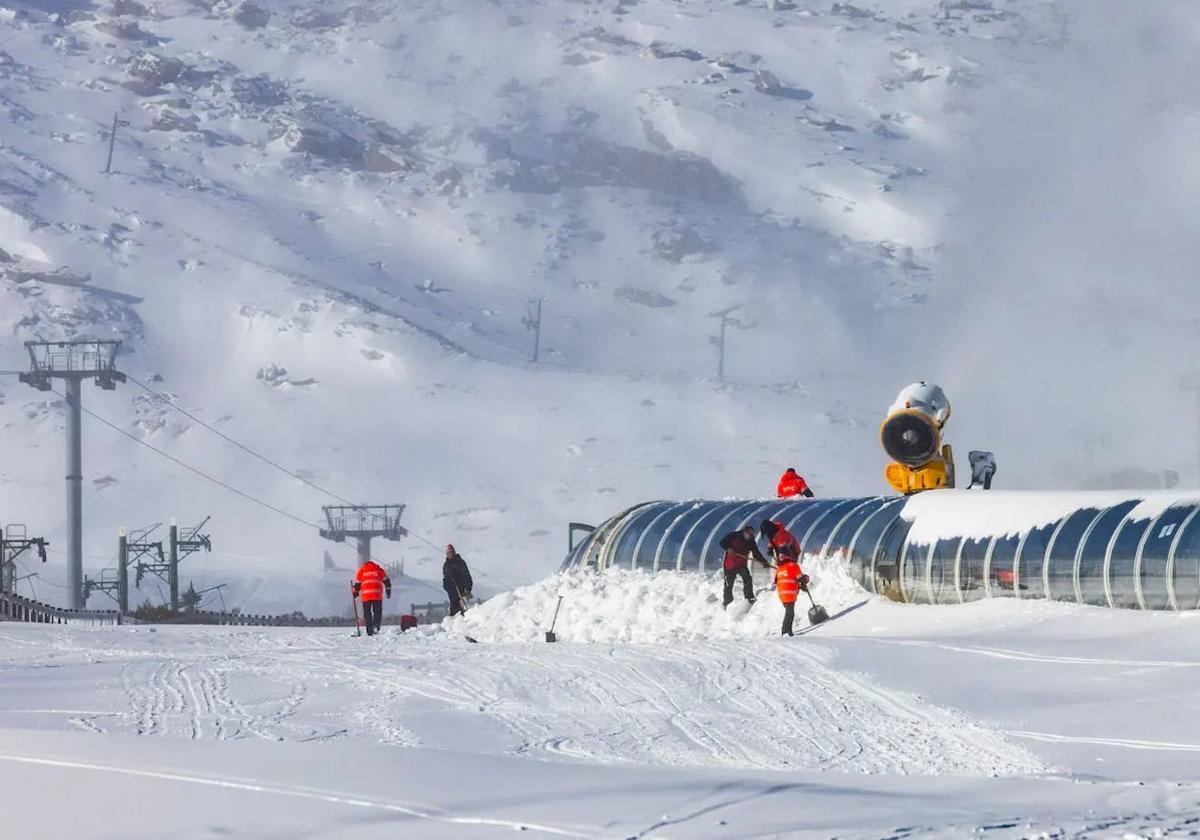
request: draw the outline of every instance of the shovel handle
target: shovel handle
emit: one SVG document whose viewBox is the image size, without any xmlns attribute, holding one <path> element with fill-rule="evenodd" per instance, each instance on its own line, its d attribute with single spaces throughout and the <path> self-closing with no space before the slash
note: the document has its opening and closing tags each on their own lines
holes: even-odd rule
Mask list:
<svg viewBox="0 0 1200 840">
<path fill-rule="evenodd" d="M 552 633 L 554 630 L 556 623 L 557 616 L 563 599 L 563 595 L 559 595 L 554 614 L 552 619 L 552 623 L 550 631 Z"/>
</svg>

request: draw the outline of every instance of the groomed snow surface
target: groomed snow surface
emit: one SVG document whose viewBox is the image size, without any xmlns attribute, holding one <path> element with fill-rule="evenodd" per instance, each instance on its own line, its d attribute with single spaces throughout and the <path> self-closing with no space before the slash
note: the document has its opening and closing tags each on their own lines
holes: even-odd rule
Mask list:
<svg viewBox="0 0 1200 840">
<path fill-rule="evenodd" d="M 722 612 L 719 579 L 673 573 L 568 574 L 505 593 L 435 627 L 365 639 L 340 630 L 0 625 L 0 789 L 8 802 L 37 802 L 37 807 L 7 809 L 5 836 L 148 838 L 346 838 L 548 836 L 609 837 L 1193 837 L 1200 828 L 1198 679 L 1200 659 L 1193 644 L 1200 616 L 1125 612 L 1040 602 L 990 601 L 958 607 L 904 606 L 868 596 L 835 567 L 809 562 L 816 596 L 834 618 L 794 639 L 777 636 L 781 607 L 768 590 L 749 612 L 741 600 Z M 555 645 L 543 640 L 560 593 Z"/>
</svg>

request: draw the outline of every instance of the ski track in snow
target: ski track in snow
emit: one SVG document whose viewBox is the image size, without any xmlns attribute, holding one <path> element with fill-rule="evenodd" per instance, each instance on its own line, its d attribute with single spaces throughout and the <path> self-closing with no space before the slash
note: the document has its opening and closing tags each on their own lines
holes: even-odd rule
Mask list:
<svg viewBox="0 0 1200 840">
<path fill-rule="evenodd" d="M 1009 775 L 1047 770 L 1026 748 L 954 711 L 938 708 L 829 666 L 823 647 L 784 641 L 681 643 L 674 645 L 556 645 L 532 650 L 522 645 L 468 645 L 389 632 L 374 640 L 342 638 L 341 633 L 204 635 L 184 631 L 188 643 L 159 651 L 112 644 L 94 666 L 115 671 L 126 705 L 112 718 L 101 712 L 78 716 L 77 726 L 146 735 L 216 740 L 247 738 L 286 741 L 358 738 L 402 746 L 424 745 L 419 722 L 422 715 L 454 712 L 502 734 L 497 751 L 544 758 L 557 756 L 605 763 L 767 769 L 803 769 L 875 774 Z M 109 635 L 80 633 L 75 638 L 75 659 L 86 659 Z"/>
</svg>

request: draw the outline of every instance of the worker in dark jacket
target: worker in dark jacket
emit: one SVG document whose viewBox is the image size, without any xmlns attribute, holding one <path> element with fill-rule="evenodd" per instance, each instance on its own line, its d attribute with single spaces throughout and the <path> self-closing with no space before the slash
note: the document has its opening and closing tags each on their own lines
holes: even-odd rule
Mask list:
<svg viewBox="0 0 1200 840">
<path fill-rule="evenodd" d="M 445 559 L 443 567 L 443 586 L 449 599 L 451 616 L 464 612 L 463 601 L 472 597 L 473 582 L 465 560 L 458 554 L 452 544 L 448 544 L 446 548 Z"/>
<path fill-rule="evenodd" d="M 749 569 L 750 557 L 770 569 L 769 563 L 758 548 L 753 527 L 748 525 L 739 530 L 728 533 L 721 540 L 719 544 L 724 551 L 723 565 L 724 575 L 723 607 L 727 607 L 733 600 L 733 588 L 735 580 L 740 577 L 742 581 L 744 597 L 750 604 L 755 601 L 753 582 Z"/>
</svg>

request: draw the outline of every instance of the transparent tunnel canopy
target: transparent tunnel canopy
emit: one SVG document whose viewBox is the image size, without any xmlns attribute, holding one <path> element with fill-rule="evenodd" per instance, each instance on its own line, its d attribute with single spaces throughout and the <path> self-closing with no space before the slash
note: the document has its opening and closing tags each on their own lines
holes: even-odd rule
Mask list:
<svg viewBox="0 0 1200 840">
<path fill-rule="evenodd" d="M 712 573 L 722 569 L 721 537 L 748 524 L 757 534 L 764 519 L 780 522 L 797 538 L 807 563 L 819 556 L 845 565 L 850 576 L 868 592 L 911 603 L 958 604 L 989 597 L 1047 598 L 1103 606 L 1166 610 L 1200 610 L 1200 497 L 1151 498 L 1116 494 L 1085 494 L 1072 506 L 1070 494 L 931 491 L 914 500 L 891 497 L 832 499 L 655 501 L 637 505 L 604 522 L 572 548 L 563 562 L 562 569 L 620 569 Z M 1014 527 L 1013 510 L 1023 518 L 1023 527 Z"/>
</svg>

